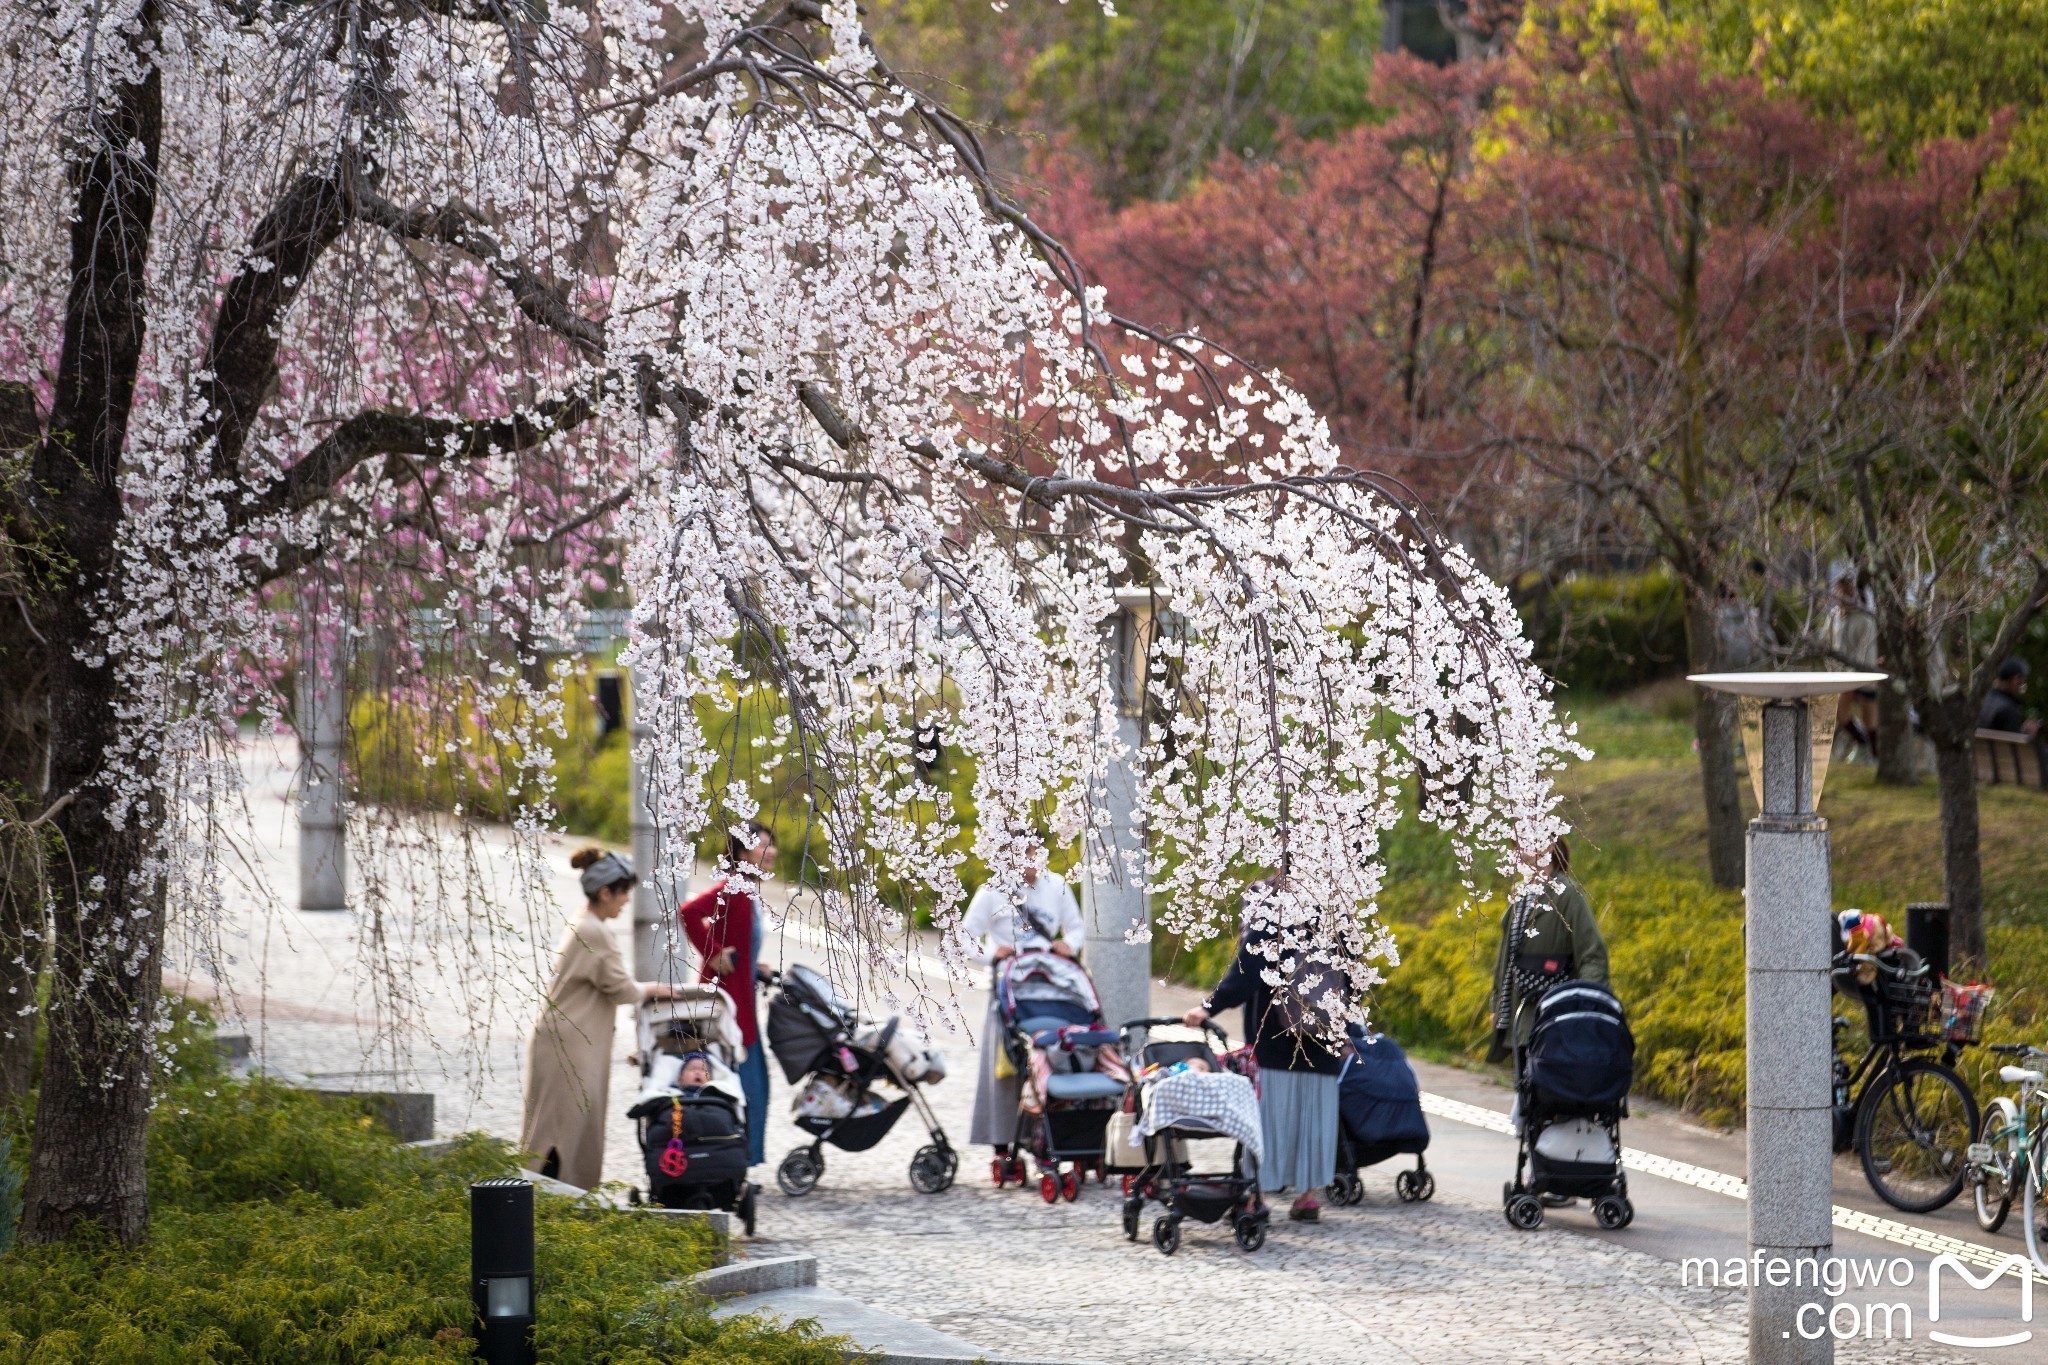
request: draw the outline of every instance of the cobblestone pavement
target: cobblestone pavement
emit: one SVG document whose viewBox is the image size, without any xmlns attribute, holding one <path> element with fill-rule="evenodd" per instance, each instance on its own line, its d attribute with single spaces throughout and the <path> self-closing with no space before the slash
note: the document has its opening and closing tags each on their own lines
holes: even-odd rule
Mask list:
<svg viewBox="0 0 2048 1365">
<path fill-rule="evenodd" d="M 1386 1170 L 1367 1172 L 1368 1202 L 1306 1226 L 1277 1221 L 1259 1253 L 1239 1252 L 1225 1227 L 1188 1224 L 1176 1257 L 1122 1237 L 1116 1188 L 1087 1186 L 1077 1204 L 1044 1205 L 1034 1189 L 992 1189 L 985 1150 L 965 1147 L 973 1085 L 971 1042 L 935 1028 L 954 1075 L 928 1092 L 962 1158 L 959 1184 L 939 1197 L 916 1195 L 907 1182 L 907 1161 L 924 1139 L 913 1113 L 869 1153 L 829 1152 L 819 1189 L 793 1200 L 773 1188 L 774 1163 L 805 1138 L 786 1118 L 789 1090 L 776 1071 L 759 1235 L 746 1254 L 815 1253 L 826 1286 L 1004 1353 L 1038 1358 L 1201 1365 L 1559 1360 L 1735 1362 L 1743 1358 L 1744 1310 L 1739 1293 L 1681 1288 L 1675 1265 L 1609 1240 L 1557 1231 L 1518 1236 L 1505 1227 L 1496 1204 L 1446 1191 L 1421 1206 L 1396 1203 Z M 521 1054 L 555 936 L 577 899 L 564 840 L 550 849 L 547 888 L 560 909 L 456 932 L 411 913 L 412 898 L 395 894 L 382 941 L 409 964 L 405 1007 L 389 1011 L 359 964 L 376 941 L 353 915 L 303 916 L 251 891 L 230 898 L 230 1031 L 238 1021 L 255 1035 L 259 1061 L 278 1070 L 373 1088 L 433 1089 L 442 1132 L 474 1127 L 517 1137 Z M 252 750 L 254 832 L 247 850 L 248 881 L 288 893 L 294 885 L 295 829 L 283 806 L 289 774 Z M 627 1014 L 620 1014 L 607 1136 L 607 1177 L 636 1181 L 641 1160 L 622 1110 L 638 1085 Z M 1922 1342 L 1840 1343 L 1838 1360 L 1910 1363 L 1962 1358 Z M 797 931 L 769 948 L 768 960 L 820 960 Z M 480 884 L 508 875 L 493 863 L 488 839 L 474 873 Z M 980 1021 L 983 996 L 961 991 L 957 1017 Z"/>
<path fill-rule="evenodd" d="M 1557 1231 L 1518 1235 L 1505 1225 L 1497 1204 L 1463 1203 L 1443 1192 L 1426 1204 L 1401 1204 L 1393 1196 L 1390 1166 L 1366 1171 L 1367 1202 L 1351 1209 L 1326 1209 L 1318 1225 L 1275 1222 L 1264 1248 L 1248 1255 L 1237 1248 L 1226 1225 L 1184 1224 L 1182 1248 L 1171 1258 L 1122 1236 L 1117 1187 L 1089 1185 L 1074 1204 L 1046 1205 L 1033 1187 L 993 1189 L 985 1149 L 967 1149 L 956 1188 L 936 1197 L 918 1195 L 907 1185 L 906 1162 L 921 1139 L 909 1117 L 882 1145 L 864 1154 L 829 1152 L 819 1189 L 797 1200 L 766 1190 L 752 1256 L 805 1252 L 818 1256 L 822 1284 L 998 1351 L 1036 1358 L 1205 1365 L 1284 1361 L 1295 1365 L 1547 1361 L 1740 1362 L 1744 1357 L 1745 1306 L 1740 1292 L 1681 1288 L 1677 1266 L 1609 1241 Z M 1837 1346 L 1839 1361 L 1955 1361 L 1961 1356 L 1925 1342 L 1858 1342 Z M 973 1076 L 958 1072 L 929 1091 L 942 1123 L 957 1143 L 966 1135 Z M 779 1115 L 769 1143 L 769 1167 L 804 1136 Z"/>
</svg>

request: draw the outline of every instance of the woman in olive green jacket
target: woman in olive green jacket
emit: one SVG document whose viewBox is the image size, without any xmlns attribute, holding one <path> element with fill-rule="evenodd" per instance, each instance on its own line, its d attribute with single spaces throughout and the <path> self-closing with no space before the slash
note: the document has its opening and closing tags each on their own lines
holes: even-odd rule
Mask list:
<svg viewBox="0 0 2048 1365">
<path fill-rule="evenodd" d="M 1504 913 L 1492 989 L 1493 1040 L 1487 1059 L 1497 1062 L 1509 1058 L 1512 1047 L 1526 1046 L 1534 1025 L 1535 1003 L 1548 986 L 1562 980 L 1586 980 L 1607 986 L 1609 978 L 1606 946 L 1584 891 L 1569 876 L 1570 857 L 1568 845 L 1560 837 L 1548 854 L 1548 876 L 1511 901 Z"/>
</svg>

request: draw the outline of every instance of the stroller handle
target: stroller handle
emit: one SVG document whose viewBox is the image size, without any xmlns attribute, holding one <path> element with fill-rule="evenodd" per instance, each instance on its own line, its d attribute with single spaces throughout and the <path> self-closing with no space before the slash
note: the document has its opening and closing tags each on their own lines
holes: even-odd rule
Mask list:
<svg viewBox="0 0 2048 1365">
<path fill-rule="evenodd" d="M 1129 1020 L 1122 1025 L 1120 1031 L 1127 1033 L 1135 1030 L 1146 1029 L 1156 1026 L 1169 1026 L 1186 1027 L 1184 1018 L 1160 1016 Z M 1200 1027 L 1205 1031 L 1212 1033 L 1227 1046 L 1229 1037 L 1225 1029 L 1210 1019 L 1205 1019 Z"/>
</svg>

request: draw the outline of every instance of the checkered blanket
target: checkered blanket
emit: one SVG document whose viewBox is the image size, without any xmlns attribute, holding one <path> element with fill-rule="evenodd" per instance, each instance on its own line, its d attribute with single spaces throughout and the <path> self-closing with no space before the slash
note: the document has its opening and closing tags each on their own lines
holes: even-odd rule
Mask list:
<svg viewBox="0 0 2048 1365">
<path fill-rule="evenodd" d="M 1245 1078 L 1236 1074 L 1186 1071 L 1170 1074 L 1146 1086 L 1142 1094 L 1142 1112 L 1136 1131 L 1147 1136 L 1180 1126 L 1212 1130 L 1239 1141 L 1258 1160 L 1263 1161 L 1263 1127 L 1254 1086 Z"/>
</svg>

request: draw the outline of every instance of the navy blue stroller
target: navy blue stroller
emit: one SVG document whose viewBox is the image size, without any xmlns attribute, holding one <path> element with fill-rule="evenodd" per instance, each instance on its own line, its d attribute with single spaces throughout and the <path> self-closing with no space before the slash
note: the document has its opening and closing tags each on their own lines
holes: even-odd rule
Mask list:
<svg viewBox="0 0 2048 1365">
<path fill-rule="evenodd" d="M 1402 1049 L 1385 1035 L 1366 1036 L 1354 1028 L 1351 1050 L 1339 1074 L 1339 1128 L 1335 1176 L 1327 1190 L 1333 1205 L 1357 1205 L 1365 1198 L 1359 1170 L 1401 1155 L 1416 1155 L 1416 1167 L 1396 1174 L 1396 1192 L 1402 1203 L 1431 1199 L 1436 1186 L 1422 1156 L 1431 1138 L 1421 1106 L 1419 1083 Z"/>
<path fill-rule="evenodd" d="M 1634 1042 L 1621 1004 L 1607 987 L 1587 981 L 1565 979 L 1542 994 L 1528 1046 L 1516 1050 L 1518 1152 L 1516 1178 L 1503 1189 L 1504 1215 L 1517 1229 L 1532 1230 L 1542 1224 L 1545 1205 L 1590 1198 L 1598 1225 L 1610 1230 L 1626 1227 L 1635 1216 L 1621 1162 L 1618 1122 L 1627 1115 L 1627 1098 L 1633 1075 Z"/>
</svg>

